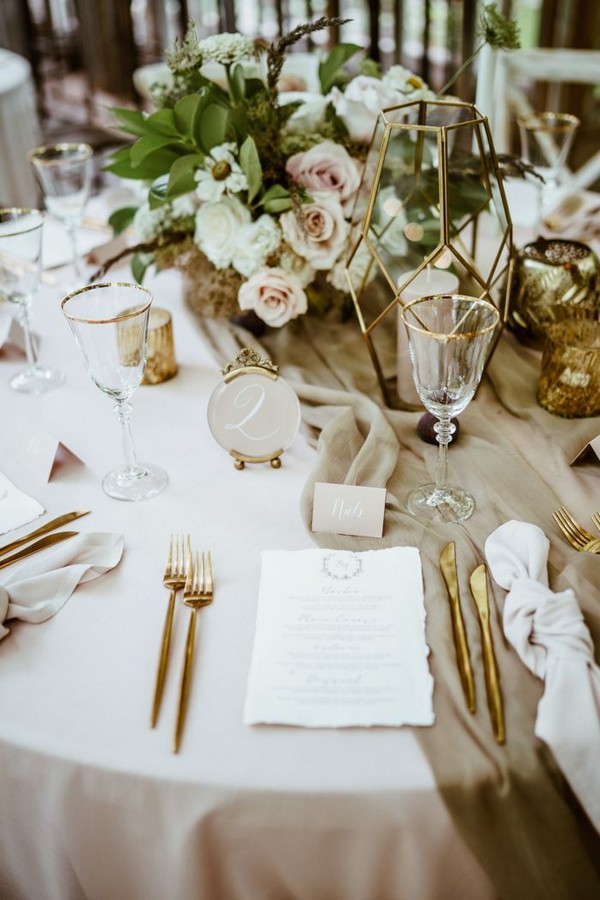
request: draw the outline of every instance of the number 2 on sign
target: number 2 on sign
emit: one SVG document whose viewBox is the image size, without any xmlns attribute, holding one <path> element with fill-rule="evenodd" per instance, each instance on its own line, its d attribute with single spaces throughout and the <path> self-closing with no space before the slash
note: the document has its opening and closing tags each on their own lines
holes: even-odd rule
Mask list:
<svg viewBox="0 0 600 900">
<path fill-rule="evenodd" d="M 261 441 L 275 436 L 281 428 L 277 427 L 268 434 L 257 435 L 250 433 L 246 428 L 257 416 L 265 401 L 266 395 L 265 389 L 261 385 L 256 384 L 252 385 L 247 385 L 239 391 L 233 402 L 234 409 L 247 410 L 246 413 L 240 421 L 236 423 L 225 423 L 225 430 L 237 430 L 247 438 L 252 441 Z"/>
</svg>

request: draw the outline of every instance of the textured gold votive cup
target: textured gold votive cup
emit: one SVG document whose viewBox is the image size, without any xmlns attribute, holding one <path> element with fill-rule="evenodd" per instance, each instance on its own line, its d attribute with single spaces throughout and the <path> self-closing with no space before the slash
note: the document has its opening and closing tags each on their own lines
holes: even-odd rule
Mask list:
<svg viewBox="0 0 600 900">
<path fill-rule="evenodd" d="M 147 360 L 141 384 L 157 384 L 165 381 L 175 376 L 177 372 L 171 315 L 167 310 L 157 307 L 151 307 L 149 313 L 147 347 Z"/>
<path fill-rule="evenodd" d="M 596 318 L 583 319 L 568 319 L 550 326 L 547 331 L 542 359 L 538 398 L 541 405 L 551 413 L 570 418 L 591 416 L 600 414 L 600 321 Z"/>
</svg>

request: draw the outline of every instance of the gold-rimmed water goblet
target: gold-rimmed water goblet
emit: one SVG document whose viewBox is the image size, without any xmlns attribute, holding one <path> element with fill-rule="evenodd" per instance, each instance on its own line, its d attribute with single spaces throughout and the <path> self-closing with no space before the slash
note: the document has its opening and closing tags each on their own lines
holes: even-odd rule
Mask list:
<svg viewBox="0 0 600 900">
<path fill-rule="evenodd" d="M 81 352 L 88 372 L 94 384 L 114 401 L 114 410 L 121 426 L 125 463 L 106 474 L 102 482 L 104 492 L 115 499 L 135 501 L 153 497 L 164 489 L 168 481 L 167 474 L 160 467 L 138 461 L 130 426 L 131 398 L 141 381 L 146 360 L 148 316 L 153 297 L 147 289 L 137 284 L 122 282 L 110 282 L 77 289 L 62 300 L 62 309 Z"/>
<path fill-rule="evenodd" d="M 32 333 L 33 305 L 39 291 L 42 265 L 42 240 L 44 216 L 40 210 L 29 208 L 0 208 L 0 296 L 6 300 L 15 308 L 16 318 L 23 330 L 27 367 L 12 377 L 9 385 L 18 392 L 40 394 L 58 386 L 64 382 L 64 372 L 39 364 L 36 342 Z"/>
<path fill-rule="evenodd" d="M 463 295 L 442 294 L 418 298 L 403 308 L 402 317 L 407 330 L 414 380 L 418 395 L 426 409 L 437 417 L 438 421 L 434 427 L 438 443 L 438 457 L 435 482 L 421 485 L 409 495 L 407 509 L 416 516 L 460 522 L 469 519 L 475 508 L 475 500 L 466 489 L 448 483 L 447 476 L 448 465 L 447 450 L 456 428 L 451 419 L 465 410 L 472 399 L 480 382 L 490 346 L 499 325 L 499 312 L 489 300 Z"/>
<path fill-rule="evenodd" d="M 43 193 L 47 211 L 64 224 L 70 244 L 72 266 L 79 286 L 85 284 L 86 280 L 77 246 L 77 230 L 81 224 L 84 212 L 91 191 L 93 152 L 92 147 L 85 143 L 60 143 L 36 147 L 28 153 L 28 159 L 32 165 Z"/>
<path fill-rule="evenodd" d="M 518 116 L 517 121 L 521 143 L 522 158 L 533 167 L 541 180 L 536 180 L 538 203 L 536 222 L 538 230 L 542 228 L 545 215 L 549 212 L 558 197 L 560 182 L 573 141 L 581 120 L 570 114 L 547 111 Z"/>
</svg>

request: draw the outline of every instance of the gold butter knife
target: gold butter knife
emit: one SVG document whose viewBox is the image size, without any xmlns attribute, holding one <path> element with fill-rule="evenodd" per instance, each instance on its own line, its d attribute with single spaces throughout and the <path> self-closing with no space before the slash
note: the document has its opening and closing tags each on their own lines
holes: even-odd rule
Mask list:
<svg viewBox="0 0 600 900">
<path fill-rule="evenodd" d="M 15 550 L 20 546 L 32 540 L 58 528 L 74 520 L 90 513 L 90 511 L 77 511 L 64 514 L 48 522 L 34 531 L 1 547 L 0 548 L 0 557 Z"/>
<path fill-rule="evenodd" d="M 79 533 L 78 532 L 60 532 L 47 535 L 29 546 L 0 561 L 0 570 L 31 555 L 55 544 L 75 536 Z"/>
<path fill-rule="evenodd" d="M 473 673 L 461 607 L 457 573 L 455 543 L 451 541 L 442 551 L 440 558 L 440 568 L 447 587 L 450 603 L 453 633 L 459 674 L 468 709 L 473 714 L 476 710 L 475 688 Z"/>
<path fill-rule="evenodd" d="M 481 564 L 471 573 L 470 580 L 471 591 L 478 611 L 482 636 L 485 679 L 489 710 L 496 741 L 500 744 L 505 743 L 505 730 L 503 706 L 496 661 L 493 647 L 490 623 L 487 584 L 487 572 L 485 564 Z"/>
</svg>

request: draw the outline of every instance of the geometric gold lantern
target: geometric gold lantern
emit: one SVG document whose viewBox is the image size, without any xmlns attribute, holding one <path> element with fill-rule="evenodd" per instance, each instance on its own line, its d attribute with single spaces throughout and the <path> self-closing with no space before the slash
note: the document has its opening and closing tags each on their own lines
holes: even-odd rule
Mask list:
<svg viewBox="0 0 600 900">
<path fill-rule="evenodd" d="M 371 356 L 386 405 L 398 408 L 414 408 L 407 399 L 413 382 L 410 373 L 397 367 L 403 330 L 397 328 L 399 310 L 415 296 L 439 293 L 460 293 L 489 299 L 499 308 L 502 323 L 506 321 L 512 269 L 512 223 L 487 119 L 473 105 L 456 100 L 432 101 L 420 100 L 381 111 L 364 167 L 362 182 L 353 212 L 351 235 L 345 271 L 360 326 Z"/>
</svg>

